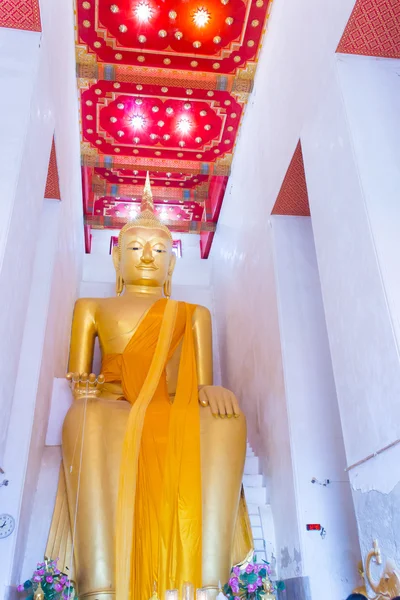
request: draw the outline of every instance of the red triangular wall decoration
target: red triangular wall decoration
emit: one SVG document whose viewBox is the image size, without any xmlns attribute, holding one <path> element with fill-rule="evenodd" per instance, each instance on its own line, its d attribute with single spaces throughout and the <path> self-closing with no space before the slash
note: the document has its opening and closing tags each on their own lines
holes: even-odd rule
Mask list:
<svg viewBox="0 0 400 600">
<path fill-rule="evenodd" d="M 41 26 L 39 4 L 39 0 L 0 0 L 0 27 L 2 27 L 40 32 L 41 30 Z"/>
<path fill-rule="evenodd" d="M 354 8 L 338 46 L 337 51 L 341 53 L 363 55 L 388 58 L 400 58 L 400 0 L 357 0 Z"/>
<path fill-rule="evenodd" d="M 303 160 L 301 145 L 299 141 L 287 171 L 271 214 L 281 215 L 304 216 L 310 216 L 310 212 Z"/>
<path fill-rule="evenodd" d="M 46 184 L 45 193 L 44 197 L 52 199 L 61 199 L 59 184 L 58 170 L 54 137 L 53 139 L 50 157 Z"/>
</svg>

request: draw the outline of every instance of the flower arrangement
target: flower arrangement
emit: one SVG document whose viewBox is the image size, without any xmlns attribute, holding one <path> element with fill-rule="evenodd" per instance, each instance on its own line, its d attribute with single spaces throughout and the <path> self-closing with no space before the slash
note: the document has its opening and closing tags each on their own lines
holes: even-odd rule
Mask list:
<svg viewBox="0 0 400 600">
<path fill-rule="evenodd" d="M 74 587 L 67 574 L 60 571 L 57 567 L 58 559 L 52 560 L 45 558 L 44 562 L 36 564 L 38 565 L 32 576 L 33 577 L 17 587 L 18 592 L 27 592 L 26 600 L 42 599 L 47 600 L 77 600 L 75 593 Z"/>
<path fill-rule="evenodd" d="M 246 562 L 241 565 L 233 567 L 229 581 L 223 588 L 224 595 L 230 600 L 275 600 L 277 590 L 284 589 L 283 582 L 273 583 L 270 578 L 271 570 L 268 562 L 264 561 L 259 565 L 255 554 L 252 562 Z"/>
</svg>

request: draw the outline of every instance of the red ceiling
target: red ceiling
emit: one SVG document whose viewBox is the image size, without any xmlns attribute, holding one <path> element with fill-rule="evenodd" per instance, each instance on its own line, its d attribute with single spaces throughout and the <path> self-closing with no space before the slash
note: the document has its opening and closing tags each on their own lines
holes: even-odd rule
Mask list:
<svg viewBox="0 0 400 600">
<path fill-rule="evenodd" d="M 0 27 L 34 31 L 38 32 L 41 31 L 41 26 L 39 4 L 39 0 L 0 0 Z"/>
<path fill-rule="evenodd" d="M 310 216 L 310 212 L 302 152 L 300 140 L 299 141 L 287 171 L 274 206 L 271 214 L 280 215 L 303 216 Z"/>
<path fill-rule="evenodd" d="M 336 52 L 389 58 L 400 58 L 400 0 L 357 0 Z"/>
<path fill-rule="evenodd" d="M 53 139 L 49 162 L 45 193 L 44 197 L 51 199 L 61 199 L 59 184 L 59 180 L 57 163 L 55 143 L 54 138 Z"/>
<path fill-rule="evenodd" d="M 77 0 L 77 74 L 81 97 L 82 167 L 85 220 L 91 227 L 120 228 L 136 211 L 142 192 L 146 170 L 150 172 L 155 203 L 162 219 L 174 231 L 201 233 L 202 256 L 207 257 L 223 199 L 244 107 L 252 88 L 258 54 L 268 15 L 269 0 Z"/>
</svg>

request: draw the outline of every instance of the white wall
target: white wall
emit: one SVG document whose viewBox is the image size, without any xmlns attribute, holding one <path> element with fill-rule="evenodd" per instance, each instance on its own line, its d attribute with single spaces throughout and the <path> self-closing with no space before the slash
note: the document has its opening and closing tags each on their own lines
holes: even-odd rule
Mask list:
<svg viewBox="0 0 400 600">
<path fill-rule="evenodd" d="M 327 85 L 335 76 L 334 53 L 354 5 L 354 0 L 327 0 L 322 3 L 318 0 L 282 0 L 273 6 L 256 76 L 254 89 L 245 113 L 232 167 L 232 172 L 211 253 L 221 360 L 222 382 L 239 395 L 248 416 L 250 441 L 262 458 L 263 472 L 268 481 L 275 524 L 279 577 L 288 578 L 314 574 L 305 571 L 301 554 L 299 525 L 294 486 L 293 460 L 290 449 L 290 436 L 283 376 L 272 252 L 271 229 L 268 224 L 273 206 L 294 151 L 304 128 L 313 119 Z M 346 593 L 351 591 L 353 581 L 348 581 Z"/>
<path fill-rule="evenodd" d="M 19 160 L 12 155 L 14 139 L 1 138 L 0 145 L 9 143 L 7 150 L 14 163 L 10 166 L 5 158 L 1 165 L 9 166 L 0 179 L 13 187 L 14 196 L 7 198 L 11 204 L 6 230 L 8 235 L 0 275 L 3 316 L 0 320 L 0 363 L 7 371 L 7 376 L 2 378 L 1 402 L 7 401 L 11 417 L 10 426 L 7 430 L 7 406 L 2 407 L 2 433 L 5 437 L 4 468 L 11 485 L 1 489 L 2 508 L 15 516 L 17 525 L 15 533 L 2 544 L 0 567 L 0 593 L 3 597 L 4 586 L 19 583 L 27 536 L 43 452 L 53 379 L 64 375 L 67 362 L 71 317 L 80 279 L 83 250 L 83 234 L 79 147 L 79 129 L 74 47 L 74 22 L 73 7 L 68 0 L 42 0 L 41 5 L 42 34 L 0 29 L 1 40 L 8 36 L 7 45 L 0 43 L 0 52 L 6 52 L 0 77 L 3 92 L 2 101 L 10 95 L 7 111 L 1 111 L 12 125 L 14 119 L 25 126 L 20 130 L 16 126 L 15 133 L 19 135 Z M 62 202 L 43 199 L 53 133 L 55 137 Z M 13 91 L 19 76 L 24 78 L 25 89 L 19 92 Z M 13 71 L 17 58 L 27 70 Z M 23 96 L 27 102 L 22 106 L 19 102 Z M 8 393 L 7 386 L 15 389 Z"/>
<path fill-rule="evenodd" d="M 275 216 L 271 218 L 274 247 L 274 256 L 283 365 L 290 434 L 290 444 L 294 470 L 296 503 L 300 530 L 300 541 L 304 572 L 310 576 L 311 593 L 313 598 L 343 598 L 347 596 L 349 581 L 356 583 L 356 565 L 359 559 L 359 551 L 356 524 L 349 480 L 344 472 L 346 460 L 331 360 L 311 221 L 310 217 L 295 217 Z M 306 531 L 307 523 L 318 523 L 327 531 L 324 538 L 316 531 Z M 327 478 L 332 482 L 327 485 L 321 485 Z M 318 481 L 312 484 L 314 476 Z"/>
</svg>

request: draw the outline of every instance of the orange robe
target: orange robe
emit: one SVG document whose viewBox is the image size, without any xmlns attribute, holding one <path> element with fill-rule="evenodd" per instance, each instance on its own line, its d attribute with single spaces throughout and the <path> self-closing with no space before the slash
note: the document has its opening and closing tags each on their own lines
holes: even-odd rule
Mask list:
<svg viewBox="0 0 400 600">
<path fill-rule="evenodd" d="M 116 600 L 149 600 L 156 582 L 159 595 L 162 599 L 166 589 L 180 588 L 185 580 L 201 588 L 202 540 L 201 469 L 200 460 L 200 426 L 197 377 L 192 326 L 192 318 L 195 306 L 180 302 L 161 300 L 153 305 L 143 318 L 122 354 L 104 356 L 102 370 L 107 381 L 121 380 L 125 398 L 132 404 L 123 445 L 118 496 L 116 536 Z M 172 404 L 168 394 L 166 378 L 166 366 L 181 341 L 182 347 L 176 394 Z"/>
</svg>

